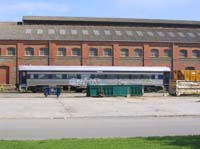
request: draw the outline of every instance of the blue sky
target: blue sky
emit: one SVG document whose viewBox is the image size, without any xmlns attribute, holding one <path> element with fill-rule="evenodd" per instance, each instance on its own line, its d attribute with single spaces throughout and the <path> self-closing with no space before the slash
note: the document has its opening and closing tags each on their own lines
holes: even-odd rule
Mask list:
<svg viewBox="0 0 200 149">
<path fill-rule="evenodd" d="M 0 0 L 1 7 L 0 12 L 0 21 L 21 21 L 23 16 L 64 16 L 87 17 L 104 17 L 125 18 L 136 18 L 159 19 L 167 19 L 190 20 L 200 20 L 200 0 Z"/>
</svg>

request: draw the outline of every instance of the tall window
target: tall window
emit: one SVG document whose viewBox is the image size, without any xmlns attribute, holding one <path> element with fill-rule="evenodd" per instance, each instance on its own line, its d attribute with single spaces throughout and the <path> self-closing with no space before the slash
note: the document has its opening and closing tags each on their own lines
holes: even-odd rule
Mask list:
<svg viewBox="0 0 200 149">
<path fill-rule="evenodd" d="M 135 49 L 134 52 L 134 56 L 137 57 L 142 57 L 143 55 L 142 49 Z"/>
<path fill-rule="evenodd" d="M 172 54 L 171 50 L 167 49 L 165 49 L 164 52 L 164 56 L 167 57 L 171 57 L 172 55 Z"/>
<path fill-rule="evenodd" d="M 193 50 L 192 53 L 192 57 L 195 58 L 199 58 L 200 56 L 200 51 L 198 50 Z"/>
<path fill-rule="evenodd" d="M 49 53 L 48 48 L 41 48 L 40 51 L 40 56 L 48 56 Z"/>
<path fill-rule="evenodd" d="M 58 48 L 57 52 L 57 56 L 66 56 L 66 48 Z"/>
<path fill-rule="evenodd" d="M 29 47 L 25 49 L 25 56 L 33 56 L 34 54 L 34 49 L 30 47 Z"/>
<path fill-rule="evenodd" d="M 128 55 L 128 49 L 121 49 L 120 54 L 121 57 L 127 57 Z"/>
<path fill-rule="evenodd" d="M 9 48 L 7 48 L 7 56 L 15 56 L 16 55 L 16 51 L 15 48 L 11 47 Z"/>
<path fill-rule="evenodd" d="M 158 49 L 152 49 L 151 52 L 151 57 L 159 57 L 159 53 Z"/>
<path fill-rule="evenodd" d="M 105 53 L 103 53 L 105 57 L 106 56 L 112 56 L 112 49 L 108 48 L 106 48 L 106 50 L 105 48 L 103 52 Z"/>
<path fill-rule="evenodd" d="M 72 56 L 80 56 L 81 54 L 81 52 L 80 48 L 73 48 L 72 51 Z"/>
<path fill-rule="evenodd" d="M 96 48 L 90 48 L 89 52 L 89 56 L 98 56 L 98 49 Z"/>
<path fill-rule="evenodd" d="M 187 50 L 180 50 L 179 54 L 181 58 L 186 58 L 187 56 Z"/>
</svg>

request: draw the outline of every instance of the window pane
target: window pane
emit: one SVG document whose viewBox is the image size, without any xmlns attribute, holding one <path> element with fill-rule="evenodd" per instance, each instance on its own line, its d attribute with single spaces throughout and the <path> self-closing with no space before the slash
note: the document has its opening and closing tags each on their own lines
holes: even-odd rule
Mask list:
<svg viewBox="0 0 200 149">
<path fill-rule="evenodd" d="M 159 55 L 158 49 L 152 49 L 151 52 L 151 56 L 154 57 L 158 57 Z"/>
<path fill-rule="evenodd" d="M 121 57 L 127 57 L 128 55 L 128 49 L 121 49 L 120 54 Z"/>
<path fill-rule="evenodd" d="M 171 50 L 167 49 L 165 50 L 164 51 L 164 56 L 167 57 L 171 57 L 172 53 L 171 55 Z"/>
<path fill-rule="evenodd" d="M 34 49 L 29 47 L 30 48 L 26 48 L 25 55 L 28 56 L 33 56 L 34 54 Z"/>
<path fill-rule="evenodd" d="M 104 56 L 112 56 L 112 50 L 113 49 L 108 48 L 104 49 Z"/>
<path fill-rule="evenodd" d="M 41 48 L 40 51 L 40 56 L 48 56 L 49 52 L 48 54 L 48 49 L 46 48 Z"/>
<path fill-rule="evenodd" d="M 134 54 L 136 57 L 142 57 L 143 54 L 142 49 L 135 49 Z"/>
<path fill-rule="evenodd" d="M 90 56 L 98 56 L 98 49 L 94 48 L 90 48 L 89 55 Z"/>
<path fill-rule="evenodd" d="M 199 58 L 200 56 L 200 51 L 196 50 L 192 51 L 192 57 L 195 58 Z"/>
<path fill-rule="evenodd" d="M 180 57 L 183 58 L 187 57 L 187 51 L 185 50 L 181 50 L 180 53 Z"/>
<path fill-rule="evenodd" d="M 15 56 L 16 55 L 15 50 L 15 48 L 8 48 L 7 51 L 7 55 L 10 56 Z"/>
<path fill-rule="evenodd" d="M 58 56 L 65 56 L 66 54 L 66 48 L 58 48 L 57 55 Z"/>
<path fill-rule="evenodd" d="M 78 48 L 73 48 L 72 51 L 72 56 L 80 56 L 81 52 L 80 54 L 80 49 Z"/>
</svg>

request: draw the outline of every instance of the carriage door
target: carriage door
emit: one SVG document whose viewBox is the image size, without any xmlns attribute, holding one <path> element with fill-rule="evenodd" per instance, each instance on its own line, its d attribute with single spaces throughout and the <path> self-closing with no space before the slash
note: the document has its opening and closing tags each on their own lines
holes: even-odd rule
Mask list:
<svg viewBox="0 0 200 149">
<path fill-rule="evenodd" d="M 27 82 L 26 83 L 27 76 L 27 72 L 23 71 L 21 71 L 20 74 L 20 84 L 26 84 Z"/>
<path fill-rule="evenodd" d="M 6 66 L 0 66 L 0 84 L 9 84 L 9 68 Z"/>
</svg>

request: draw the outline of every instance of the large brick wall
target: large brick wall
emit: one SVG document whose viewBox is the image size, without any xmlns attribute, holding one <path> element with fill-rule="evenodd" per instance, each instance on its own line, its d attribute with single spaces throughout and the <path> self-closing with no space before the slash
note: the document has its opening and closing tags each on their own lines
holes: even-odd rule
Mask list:
<svg viewBox="0 0 200 149">
<path fill-rule="evenodd" d="M 0 41 L 0 51 L 1 49 L 0 58 L 0 66 L 5 66 L 9 68 L 9 83 L 14 85 L 17 81 L 17 66 L 20 65 L 67 65 L 65 66 L 73 65 L 106 66 L 166 66 L 171 68 L 174 70 L 184 69 L 187 67 L 193 67 L 196 69 L 200 69 L 200 59 L 192 57 L 192 50 L 200 50 L 200 44 L 181 44 L 159 43 L 139 43 L 117 42 L 80 42 L 58 41 Z M 8 47 L 12 47 L 16 49 L 16 56 L 7 56 L 7 51 L 6 53 Z M 25 56 L 25 49 L 29 47 L 34 48 L 34 56 Z M 39 52 L 41 48 L 49 48 L 49 56 L 40 56 Z M 66 55 L 62 56 L 57 56 L 57 48 L 66 48 Z M 72 56 L 72 48 L 80 48 L 81 51 L 80 56 Z M 98 49 L 97 56 L 89 56 L 89 48 L 94 48 Z M 180 58 L 179 53 L 181 49 L 187 50 L 188 54 L 186 58 Z M 165 49 L 171 49 L 173 57 L 167 57 L 163 54 Z M 106 47 L 112 50 L 112 56 L 104 56 L 104 52 L 103 52 Z M 124 48 L 128 50 L 128 56 L 122 57 L 120 55 L 120 50 Z M 137 57 L 134 52 L 135 49 L 140 49 L 143 51 L 143 55 L 141 57 Z M 152 49 L 158 49 L 159 53 L 158 57 L 152 57 L 151 52 Z"/>
</svg>

